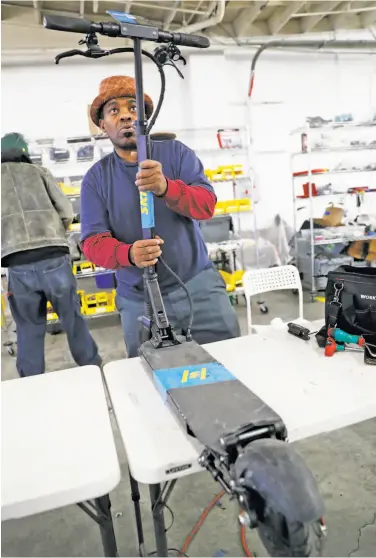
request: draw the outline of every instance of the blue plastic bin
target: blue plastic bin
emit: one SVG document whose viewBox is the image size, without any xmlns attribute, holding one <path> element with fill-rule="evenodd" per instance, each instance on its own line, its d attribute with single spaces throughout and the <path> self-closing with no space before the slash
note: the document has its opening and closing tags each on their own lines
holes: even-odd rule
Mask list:
<svg viewBox="0 0 376 558">
<path fill-rule="evenodd" d="M 111 272 L 107 273 L 105 273 L 96 275 L 95 277 L 96 287 L 102 289 L 111 289 L 115 288 L 115 274 Z"/>
</svg>

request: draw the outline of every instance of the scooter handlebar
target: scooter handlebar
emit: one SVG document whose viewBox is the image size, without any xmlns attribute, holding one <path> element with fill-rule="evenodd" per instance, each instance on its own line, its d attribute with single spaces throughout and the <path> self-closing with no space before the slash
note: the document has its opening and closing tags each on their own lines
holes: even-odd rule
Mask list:
<svg viewBox="0 0 376 558">
<path fill-rule="evenodd" d="M 92 28 L 97 25 L 89 20 L 56 15 L 48 15 L 43 17 L 43 26 L 47 29 L 76 33 L 84 34 L 88 34 L 96 30 Z"/>
<path fill-rule="evenodd" d="M 109 36 L 122 36 L 122 28 L 118 23 L 112 22 L 94 22 L 80 18 L 75 18 L 57 15 L 48 15 L 43 17 L 43 24 L 46 29 L 83 34 L 98 33 Z M 162 43 L 166 43 L 171 42 L 177 45 L 196 48 L 207 48 L 211 45 L 208 38 L 201 36 L 182 33 L 173 33 L 161 30 L 156 30 L 154 41 Z"/>
<path fill-rule="evenodd" d="M 207 48 L 210 46 L 210 42 L 208 38 L 201 36 L 182 33 L 171 33 L 172 37 L 172 41 L 175 45 L 179 45 L 188 47 L 199 48 Z M 160 34 L 164 33 L 162 30 Z"/>
</svg>

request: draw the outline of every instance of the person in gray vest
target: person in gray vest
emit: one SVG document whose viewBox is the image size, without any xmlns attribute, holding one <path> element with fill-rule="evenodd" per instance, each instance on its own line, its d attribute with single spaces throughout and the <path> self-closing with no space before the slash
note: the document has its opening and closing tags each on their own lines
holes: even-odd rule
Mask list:
<svg viewBox="0 0 376 558">
<path fill-rule="evenodd" d="M 66 231 L 73 219 L 73 211 L 71 203 L 58 186 L 52 174 L 47 170 L 33 164 L 29 156 L 27 144 L 21 134 L 13 133 L 4 136 L 1 141 L 1 266 L 8 269 L 8 293 L 10 310 L 16 325 L 18 350 L 17 355 L 17 368 L 20 378 L 45 373 L 44 342 L 47 326 L 46 314 L 48 301 L 50 301 L 61 322 L 62 327 L 66 333 L 70 349 L 75 362 L 79 365 L 101 364 L 97 346 L 90 333 L 87 324 L 81 314 L 76 282 L 72 270 Z"/>
</svg>

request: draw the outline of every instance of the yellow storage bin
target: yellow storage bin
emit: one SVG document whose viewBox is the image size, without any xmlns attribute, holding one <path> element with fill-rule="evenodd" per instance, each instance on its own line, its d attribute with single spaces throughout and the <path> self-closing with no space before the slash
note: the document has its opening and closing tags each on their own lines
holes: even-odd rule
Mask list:
<svg viewBox="0 0 376 558">
<path fill-rule="evenodd" d="M 47 321 L 51 321 L 58 320 L 59 318 L 57 314 L 54 310 L 52 305 L 50 301 L 47 301 Z M 83 313 L 82 306 L 83 308 L 83 301 L 84 291 L 82 290 L 78 290 L 77 293 L 78 294 L 80 299 L 81 313 Z"/>
<path fill-rule="evenodd" d="M 6 307 L 5 296 L 2 292 L 1 297 L 1 327 L 2 329 L 5 325 L 5 317 Z"/>
<path fill-rule="evenodd" d="M 226 176 L 229 178 L 235 178 L 239 176 L 243 175 L 243 165 L 239 164 L 235 164 L 237 165 L 233 165 L 219 166 L 218 168 L 219 172 L 224 176 Z"/>
<path fill-rule="evenodd" d="M 80 301 L 81 312 L 83 315 L 84 311 L 83 312 L 84 299 L 85 291 L 81 289 L 76 291 L 79 297 Z"/>
<path fill-rule="evenodd" d="M 51 303 L 48 300 L 47 305 L 47 321 L 52 321 L 57 320 L 59 319 L 53 308 Z"/>
<path fill-rule="evenodd" d="M 226 291 L 230 293 L 234 292 L 238 287 L 242 287 L 244 285 L 243 284 L 242 280 L 245 272 L 244 270 L 238 270 L 233 273 L 232 274 L 221 270 L 219 270 L 219 272 L 223 278 L 226 284 Z"/>
<path fill-rule="evenodd" d="M 249 198 L 238 199 L 221 201 L 217 202 L 215 209 L 215 215 L 220 215 L 230 213 L 236 213 L 243 212 L 251 210 L 251 202 Z"/>
<path fill-rule="evenodd" d="M 80 223 L 73 223 L 68 227 L 68 231 L 73 232 L 78 232 L 82 229 L 79 228 L 81 227 Z"/>
<path fill-rule="evenodd" d="M 239 165 L 225 165 L 219 166 L 215 169 L 206 169 L 204 172 L 208 179 L 213 182 L 217 181 L 221 181 L 230 180 L 243 175 L 243 165 L 237 164 Z"/>
<path fill-rule="evenodd" d="M 81 190 L 80 186 L 76 186 L 68 185 L 62 182 L 58 182 L 58 184 L 63 193 L 68 196 L 79 196 Z"/>
<path fill-rule="evenodd" d="M 72 266 L 72 271 L 74 275 L 78 274 L 83 275 L 88 272 L 92 273 L 91 272 L 95 271 L 96 267 L 93 263 L 86 261 L 82 262 L 74 262 Z"/>
<path fill-rule="evenodd" d="M 102 292 L 87 294 L 83 294 L 83 302 L 82 309 L 83 313 L 87 315 L 91 315 L 95 314 L 102 313 L 114 312 L 116 308 L 115 305 L 115 297 L 116 291 L 112 290 L 111 292 Z"/>
</svg>

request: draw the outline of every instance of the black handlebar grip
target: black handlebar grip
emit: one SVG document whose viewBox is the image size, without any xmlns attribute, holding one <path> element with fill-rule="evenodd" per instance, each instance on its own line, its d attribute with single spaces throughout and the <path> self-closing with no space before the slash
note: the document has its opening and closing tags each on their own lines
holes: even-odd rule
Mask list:
<svg viewBox="0 0 376 558">
<path fill-rule="evenodd" d="M 172 33 L 173 37 L 173 41 L 176 45 L 180 45 L 188 47 L 201 48 L 207 48 L 210 46 L 210 42 L 208 38 L 203 36 L 193 35 L 182 33 Z"/>
<path fill-rule="evenodd" d="M 69 17 L 56 15 L 49 15 L 43 17 L 43 26 L 47 29 L 76 33 L 87 34 L 92 32 L 93 24 L 90 20 Z"/>
</svg>

